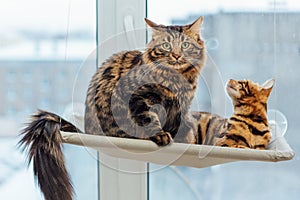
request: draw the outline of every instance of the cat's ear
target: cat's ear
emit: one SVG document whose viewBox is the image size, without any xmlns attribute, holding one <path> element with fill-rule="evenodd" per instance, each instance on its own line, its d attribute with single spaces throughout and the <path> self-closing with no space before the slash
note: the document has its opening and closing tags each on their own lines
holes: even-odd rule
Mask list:
<svg viewBox="0 0 300 200">
<path fill-rule="evenodd" d="M 268 80 L 260 86 L 263 88 L 264 89 L 268 89 L 272 88 L 275 82 L 275 79 L 270 79 Z"/>
<path fill-rule="evenodd" d="M 157 28 L 159 25 L 146 18 L 145 17 L 145 21 L 148 26 L 152 28 Z"/>
<path fill-rule="evenodd" d="M 160 29 L 164 26 L 160 25 L 159 25 L 150 20 L 146 18 L 145 17 L 145 21 L 148 26 L 152 29 L 153 33 L 152 38 L 154 38 L 156 34 L 157 34 L 162 30 Z"/>
<path fill-rule="evenodd" d="M 264 83 L 261 85 L 264 95 L 269 96 L 271 92 L 275 82 L 275 79 L 270 79 L 268 80 Z"/>
<path fill-rule="evenodd" d="M 199 34 L 200 30 L 202 26 L 204 17 L 202 16 L 201 16 L 196 20 L 192 23 L 193 24 L 187 25 L 188 32 L 189 30 L 190 32 L 196 34 L 194 33 Z"/>
</svg>

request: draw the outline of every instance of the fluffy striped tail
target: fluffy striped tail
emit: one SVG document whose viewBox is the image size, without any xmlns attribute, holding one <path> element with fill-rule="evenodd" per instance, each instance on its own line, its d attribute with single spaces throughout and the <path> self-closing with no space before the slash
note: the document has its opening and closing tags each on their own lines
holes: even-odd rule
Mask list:
<svg viewBox="0 0 300 200">
<path fill-rule="evenodd" d="M 23 150 L 29 148 L 29 162 L 33 161 L 33 166 L 34 174 L 38 181 L 38 184 L 46 200 L 72 200 L 73 193 L 73 189 L 70 178 L 65 166 L 64 158 L 61 147 L 62 141 L 62 137 L 59 131 L 76 132 L 82 132 L 75 126 L 57 115 L 49 112 L 39 110 L 37 113 L 32 116 L 32 121 L 22 131 L 23 138 L 20 140 L 19 145 L 23 146 Z"/>
</svg>

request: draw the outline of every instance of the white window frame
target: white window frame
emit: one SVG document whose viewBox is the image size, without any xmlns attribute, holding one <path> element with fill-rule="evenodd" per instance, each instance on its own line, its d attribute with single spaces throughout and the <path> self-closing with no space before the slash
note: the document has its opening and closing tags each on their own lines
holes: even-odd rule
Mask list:
<svg viewBox="0 0 300 200">
<path fill-rule="evenodd" d="M 119 51 L 125 46 L 129 46 L 124 43 L 129 40 L 129 45 L 134 48 L 138 44 L 146 44 L 146 34 L 137 34 L 131 30 L 144 29 L 145 27 L 144 19 L 146 16 L 146 0 L 101 0 L 97 0 L 97 26 L 98 66 L 100 66 L 104 58 L 101 49 L 101 44 L 113 37 L 119 34 L 119 35 L 127 31 L 126 36 L 127 40 L 123 40 L 115 42 L 113 50 L 115 52 L 108 52 L 105 48 L 105 56 Z M 145 162 L 135 161 L 112 157 L 100 152 L 99 155 L 99 196 L 100 200 L 144 200 L 148 199 L 147 163 Z"/>
</svg>

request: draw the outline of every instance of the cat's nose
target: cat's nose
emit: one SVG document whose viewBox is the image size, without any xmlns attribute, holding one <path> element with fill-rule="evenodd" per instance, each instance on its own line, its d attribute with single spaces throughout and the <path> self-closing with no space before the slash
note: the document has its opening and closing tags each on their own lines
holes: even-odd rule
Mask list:
<svg viewBox="0 0 300 200">
<path fill-rule="evenodd" d="M 229 79 L 228 83 L 227 81 L 227 86 L 235 87 L 233 86 L 237 85 L 237 81 L 233 79 Z"/>
<path fill-rule="evenodd" d="M 177 60 L 182 56 L 178 55 L 180 54 L 172 53 L 172 57 L 176 59 Z"/>
<path fill-rule="evenodd" d="M 235 84 L 235 80 L 231 79 L 229 79 L 228 84 Z"/>
</svg>

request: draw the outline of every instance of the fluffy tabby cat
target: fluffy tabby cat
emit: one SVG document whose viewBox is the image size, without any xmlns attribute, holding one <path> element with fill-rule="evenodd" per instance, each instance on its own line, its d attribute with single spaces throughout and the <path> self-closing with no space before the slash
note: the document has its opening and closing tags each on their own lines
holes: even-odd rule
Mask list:
<svg viewBox="0 0 300 200">
<path fill-rule="evenodd" d="M 170 26 L 158 25 L 146 18 L 146 23 L 153 29 L 152 39 L 144 52 L 138 51 L 126 51 L 114 55 L 104 62 L 94 75 L 89 86 L 86 100 L 85 123 L 85 133 L 128 138 L 137 138 L 151 140 L 160 146 L 168 145 L 174 139 L 180 141 L 184 133 L 191 129 L 193 122 L 187 114 L 196 89 L 198 76 L 206 60 L 206 52 L 203 40 L 201 40 L 200 33 L 203 17 L 201 17 L 191 24 L 182 26 Z M 66 170 L 61 149 L 62 138 L 59 131 L 67 131 L 76 132 L 77 128 L 57 115 L 44 111 L 40 111 L 32 117 L 32 122 L 23 130 L 20 144 L 29 148 L 29 161 L 33 160 L 34 172 L 46 200 L 72 200 L 73 191 L 69 176 Z"/>
<path fill-rule="evenodd" d="M 214 114 L 202 112 L 193 112 L 193 116 L 198 120 L 198 125 L 195 143 L 228 147 L 261 149 L 265 149 L 269 143 L 271 135 L 267 117 L 267 101 L 273 87 L 274 81 L 273 79 L 267 81 L 263 84 L 261 86 L 249 80 L 243 80 L 239 81 L 233 80 L 229 81 L 226 88 L 228 94 L 232 100 L 234 108 L 234 113 L 230 118 L 226 119 Z"/>
</svg>

